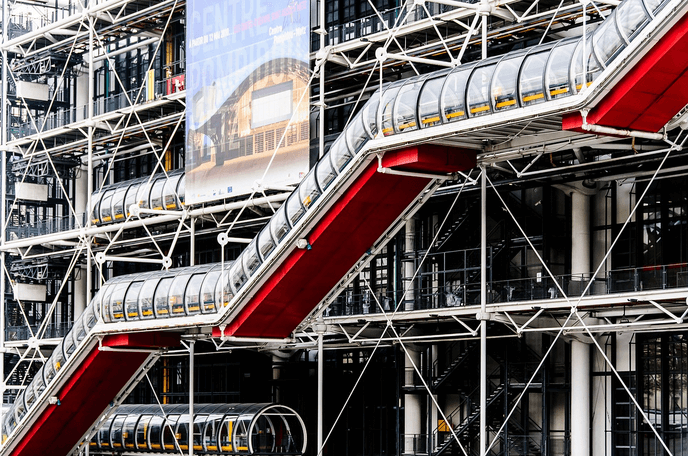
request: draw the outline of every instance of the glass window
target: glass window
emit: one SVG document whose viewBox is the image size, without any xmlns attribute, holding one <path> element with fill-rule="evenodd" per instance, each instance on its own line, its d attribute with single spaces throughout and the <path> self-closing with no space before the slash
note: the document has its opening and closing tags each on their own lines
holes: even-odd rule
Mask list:
<svg viewBox="0 0 688 456">
<path fill-rule="evenodd" d="M 148 432 L 150 427 L 150 423 L 152 419 L 152 415 L 142 415 L 138 423 L 136 430 L 136 449 L 149 449 L 148 444 Z"/>
<path fill-rule="evenodd" d="M 61 349 L 66 358 L 71 357 L 76 347 L 73 336 L 75 334 L 71 331 L 64 337 L 61 345 Z"/>
<path fill-rule="evenodd" d="M 649 22 L 650 18 L 647 14 L 642 4 L 642 0 L 624 0 L 617 8 L 615 12 L 617 23 L 621 32 L 629 41 L 632 40 L 636 33 L 643 29 Z"/>
<path fill-rule="evenodd" d="M 114 189 L 109 189 L 104 192 L 103 197 L 100 203 L 100 217 L 101 223 L 107 223 L 112 222 L 112 210 L 111 203 L 114 192 Z"/>
<path fill-rule="evenodd" d="M 149 426 L 149 435 L 148 440 L 150 449 L 157 450 L 162 449 L 162 435 L 164 420 L 161 416 L 156 415 L 151 418 Z"/>
<path fill-rule="evenodd" d="M 185 299 L 186 312 L 189 315 L 197 314 L 201 312 L 200 303 L 200 291 L 202 283 L 206 276 L 206 273 L 199 273 L 193 275 L 186 288 Z"/>
<path fill-rule="evenodd" d="M 256 269 L 260 266 L 261 262 L 256 248 L 256 240 L 254 239 L 245 249 L 241 256 L 243 262 L 244 270 L 248 277 L 252 276 Z"/>
<path fill-rule="evenodd" d="M 349 150 L 355 154 L 362 148 L 369 139 L 368 135 L 364 127 L 361 113 L 356 115 L 345 129 L 346 139 Z"/>
<path fill-rule="evenodd" d="M 109 308 L 109 313 L 110 321 L 119 321 L 124 320 L 124 300 L 125 294 L 130 283 L 125 281 L 113 284 L 113 291 L 111 297 Z M 108 316 L 108 313 L 104 314 Z"/>
<path fill-rule="evenodd" d="M 449 122 L 466 118 L 465 97 L 466 85 L 471 68 L 453 72 L 448 76 L 442 90 L 441 104 L 444 122 Z"/>
<path fill-rule="evenodd" d="M 299 194 L 299 190 L 297 189 L 290 195 L 286 203 L 288 217 L 293 227 L 303 215 L 305 213 L 305 209 L 302 204 L 300 200 Z"/>
<path fill-rule="evenodd" d="M 321 189 L 324 191 L 336 177 L 337 175 L 328 156 L 326 156 L 317 163 L 316 167 L 316 171 L 318 183 Z"/>
<path fill-rule="evenodd" d="M 591 45 L 591 37 L 590 35 L 586 41 L 587 65 L 586 87 L 590 85 L 595 77 L 600 73 L 602 69 L 595 56 L 593 48 Z M 583 41 L 580 39 L 573 56 L 572 69 L 575 76 L 575 88 L 576 92 L 580 91 L 583 86 L 583 64 L 582 57 Z M 605 21 L 606 23 L 610 21 Z"/>
<path fill-rule="evenodd" d="M 596 55 L 600 58 L 605 66 L 625 47 L 626 43 L 620 35 L 617 29 L 615 22 L 614 17 L 610 17 L 609 20 L 605 20 L 593 34 L 592 41 L 595 48 Z M 591 43 L 587 43 L 588 47 Z"/>
<path fill-rule="evenodd" d="M 520 67 L 524 58 L 523 54 L 515 57 L 507 58 L 502 59 L 497 65 L 492 80 L 492 94 L 495 111 L 502 111 L 518 107 L 517 94 L 517 81 Z"/>
<path fill-rule="evenodd" d="M 413 131 L 418 129 L 418 125 L 416 117 L 416 111 L 418 100 L 418 95 L 425 78 L 409 80 L 400 90 L 397 96 L 393 112 L 394 126 L 397 132 Z"/>
<path fill-rule="evenodd" d="M 150 208 L 149 201 L 150 191 L 152 184 L 148 181 L 142 182 L 139 186 L 136 197 L 136 200 L 140 208 L 144 208 L 146 209 Z"/>
<path fill-rule="evenodd" d="M 164 208 L 168 210 L 172 210 L 181 209 L 181 207 L 178 203 L 177 193 L 177 187 L 182 175 L 175 175 L 166 180 L 163 190 L 163 198 Z"/>
<path fill-rule="evenodd" d="M 235 426 L 234 435 L 234 443 L 235 451 L 240 454 L 248 453 L 248 429 L 250 424 L 251 418 L 249 417 L 240 417 Z"/>
<path fill-rule="evenodd" d="M 109 321 L 109 305 L 112 292 L 114 290 L 114 286 L 111 284 L 105 284 L 100 290 L 94 299 L 96 305 L 99 309 L 98 315 L 102 315 L 103 321 Z"/>
<path fill-rule="evenodd" d="M 153 277 L 146 280 L 142 286 L 139 295 L 140 318 L 145 319 L 154 318 L 153 301 L 156 288 L 160 278 Z"/>
<path fill-rule="evenodd" d="M 170 316 L 169 302 L 167 296 L 169 287 L 174 279 L 170 277 L 166 277 L 160 281 L 156 289 L 154 297 L 154 310 L 156 318 L 165 318 Z"/>
<path fill-rule="evenodd" d="M 266 225 L 257 236 L 258 242 L 258 246 L 259 252 L 263 260 L 273 251 L 275 247 L 275 243 L 272 238 L 271 233 L 270 235 L 269 225 Z"/>
<path fill-rule="evenodd" d="M 520 78 L 520 85 L 521 103 L 525 106 L 540 103 L 545 101 L 544 84 L 544 80 L 545 66 L 550 52 L 541 52 L 533 53 L 527 56 L 522 66 Z"/>
<path fill-rule="evenodd" d="M 229 273 L 229 282 L 234 292 L 238 292 L 248 278 L 243 269 L 241 255 L 238 259 L 233 262 L 230 268 Z"/>
<path fill-rule="evenodd" d="M 100 202 L 103 196 L 103 192 L 95 192 L 92 196 L 92 206 L 93 208 L 91 217 L 92 217 L 91 223 L 97 224 L 101 222 L 100 213 Z"/>
<path fill-rule="evenodd" d="M 168 296 L 169 304 L 172 316 L 181 316 L 185 315 L 184 300 L 185 292 L 187 284 L 192 274 L 181 274 L 173 279 Z"/>
<path fill-rule="evenodd" d="M 422 88 L 418 102 L 418 109 L 420 121 L 420 127 L 423 128 L 439 124 L 441 123 L 440 114 L 440 96 L 442 91 L 442 87 L 445 81 L 445 77 L 442 76 L 427 80 Z"/>
<path fill-rule="evenodd" d="M 331 147 L 329 151 L 330 160 L 332 164 L 337 171 L 341 171 L 349 162 L 353 157 L 349 150 L 344 137 L 340 135 Z"/>
<path fill-rule="evenodd" d="M 169 450 L 176 450 L 175 442 L 177 441 L 177 437 L 174 431 L 176 428 L 176 424 L 179 418 L 179 415 L 169 415 L 167 420 L 164 425 L 162 439 L 163 448 Z"/>
<path fill-rule="evenodd" d="M 396 96 L 401 88 L 401 86 L 405 81 L 401 80 L 392 84 L 383 92 L 380 110 L 380 116 L 382 132 L 384 136 L 388 136 L 394 134 L 393 119 L 393 110 L 396 98 Z"/>
<path fill-rule="evenodd" d="M 215 301 L 219 303 L 224 307 L 228 305 L 231 300 L 234 296 L 230 286 L 231 276 L 230 269 L 235 262 L 226 266 L 225 267 L 225 272 L 221 274 L 220 278 L 217 282 L 215 290 Z"/>
<path fill-rule="evenodd" d="M 181 206 L 183 206 L 185 202 L 185 175 L 182 175 L 182 176 L 178 184 L 177 191 L 177 195 L 179 199 Z"/>
<path fill-rule="evenodd" d="M 123 434 L 122 436 L 125 448 L 130 449 L 135 449 L 136 431 L 136 425 L 139 418 L 139 414 L 131 414 L 126 416 L 123 425 Z"/>
<path fill-rule="evenodd" d="M 270 229 L 274 239 L 279 242 L 284 238 L 291 228 L 286 218 L 286 205 L 283 204 L 276 212 L 271 218 L 269 223 Z"/>
<path fill-rule="evenodd" d="M 139 311 L 139 293 L 141 289 L 144 282 L 142 281 L 138 281 L 132 283 L 128 290 L 126 294 L 125 301 L 125 310 L 126 314 L 125 316 L 127 320 L 137 320 L 140 318 Z"/>
<path fill-rule="evenodd" d="M 156 180 L 152 187 L 150 195 L 150 207 L 154 210 L 159 210 L 163 209 L 163 200 L 162 194 L 167 178 L 163 177 Z"/>
<path fill-rule="evenodd" d="M 124 201 L 124 209 L 125 217 L 128 217 L 130 214 L 130 207 L 136 203 L 136 197 L 140 183 L 132 183 L 128 188 Z"/>
<path fill-rule="evenodd" d="M 497 64 L 490 64 L 492 65 L 482 66 L 475 69 L 470 78 L 468 83 L 467 98 L 468 109 L 470 117 L 474 117 L 489 114 L 491 110 L 490 94 L 491 92 L 490 88 L 492 77 Z"/>
<path fill-rule="evenodd" d="M 233 440 L 232 442 L 233 434 L 233 430 L 236 417 L 228 417 L 226 416 L 223 420 L 220 429 L 218 441 L 222 452 L 229 452 L 233 451 Z"/>
<path fill-rule="evenodd" d="M 320 189 L 316 181 L 316 176 L 315 169 L 311 169 L 299 186 L 299 192 L 301 201 L 306 210 L 317 200 L 321 193 Z"/>
<path fill-rule="evenodd" d="M 219 267 L 216 267 L 205 275 L 201 289 L 201 300 L 203 313 L 213 313 L 217 311 L 217 308 L 215 298 L 215 290 L 222 271 Z M 226 273 L 225 275 L 225 281 L 227 280 Z"/>
<path fill-rule="evenodd" d="M 117 221 L 121 221 L 125 219 L 124 210 L 124 199 L 126 191 L 128 186 L 124 185 L 117 188 L 113 194 L 112 203 L 112 212 L 113 220 Z"/>
<path fill-rule="evenodd" d="M 665 2 L 667 0 L 644 0 L 644 2 L 648 10 L 654 14 L 658 11 Z"/>
<path fill-rule="evenodd" d="M 374 138 L 378 134 L 377 119 L 377 110 L 380 100 L 379 91 L 378 89 L 371 97 L 365 105 L 362 110 L 362 114 L 363 124 L 370 138 Z"/>
<path fill-rule="evenodd" d="M 570 41 L 555 47 L 550 54 L 547 66 L 545 79 L 547 86 L 547 93 L 549 100 L 564 97 L 571 95 L 570 79 L 569 81 L 570 73 L 571 57 L 578 41 Z"/>
<path fill-rule="evenodd" d="M 110 430 L 114 417 L 110 417 L 100 428 L 97 435 L 101 448 L 110 448 Z"/>
</svg>

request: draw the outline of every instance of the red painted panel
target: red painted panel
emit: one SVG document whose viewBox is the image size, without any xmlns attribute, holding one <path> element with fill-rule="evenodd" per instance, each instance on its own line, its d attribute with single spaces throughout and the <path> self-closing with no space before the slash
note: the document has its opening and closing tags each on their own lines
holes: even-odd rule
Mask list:
<svg viewBox="0 0 688 456">
<path fill-rule="evenodd" d="M 13 456 L 51 456 L 67 454 L 89 428 L 99 417 L 118 393 L 136 373 L 148 357 L 148 353 L 101 351 L 95 347 L 57 395 L 61 405 L 49 405 L 36 421 L 12 453 Z M 131 340 L 136 342 L 133 347 L 156 347 L 163 342 L 175 347 L 179 342 L 179 336 L 168 333 L 160 335 L 153 333 L 132 334 Z M 128 346 L 125 342 L 128 337 L 107 336 L 102 343 L 107 346 Z"/>
<path fill-rule="evenodd" d="M 256 293 L 240 313 L 225 329 L 225 335 L 248 337 L 286 337 L 337 283 L 355 263 L 388 228 L 429 182 L 430 178 L 402 176 L 377 173 L 377 162 L 372 162 L 323 217 L 307 236 L 311 250 L 294 250 Z M 460 151 L 434 146 L 419 146 L 384 154 L 383 166 L 415 171 L 436 172 L 450 172 L 468 169 L 475 165 L 475 153 L 471 151 Z M 221 335 L 219 328 L 214 328 L 214 336 Z"/>
<path fill-rule="evenodd" d="M 588 123 L 625 129 L 627 128 L 645 131 L 656 132 L 662 127 L 682 108 L 688 103 L 688 91 L 686 87 L 688 80 L 688 14 L 678 21 L 616 85 L 609 93 L 589 114 L 587 119 Z M 570 113 L 565 115 L 561 125 L 563 130 L 581 131 L 582 119 L 579 113 Z"/>
</svg>

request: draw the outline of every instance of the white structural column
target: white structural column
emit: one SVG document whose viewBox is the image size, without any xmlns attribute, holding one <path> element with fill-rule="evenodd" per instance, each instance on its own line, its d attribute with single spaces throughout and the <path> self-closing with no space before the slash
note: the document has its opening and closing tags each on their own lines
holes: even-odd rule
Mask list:
<svg viewBox="0 0 688 456">
<path fill-rule="evenodd" d="M 414 444 L 422 442 L 420 436 L 422 429 L 422 418 L 421 399 L 420 394 L 406 393 L 404 397 L 404 439 L 405 445 L 403 454 L 415 454 Z M 413 350 L 409 347 L 407 347 L 405 359 L 405 373 L 404 377 L 406 386 L 413 386 L 415 374 L 414 364 L 420 368 L 421 362 L 421 353 Z"/>
<path fill-rule="evenodd" d="M 571 274 L 574 281 L 589 279 L 591 269 L 590 260 L 590 243 L 591 239 L 590 222 L 590 197 L 579 190 L 571 192 L 572 202 L 572 239 L 571 262 Z"/>
<path fill-rule="evenodd" d="M 189 456 L 193 456 L 194 452 L 194 413 L 195 375 L 195 340 L 190 340 L 189 343 L 189 413 L 188 452 Z"/>
<path fill-rule="evenodd" d="M 590 345 L 576 341 L 571 342 L 571 429 L 570 433 L 571 439 L 571 456 L 590 456 Z"/>
<path fill-rule="evenodd" d="M 415 251 L 415 220 L 412 218 L 405 223 L 405 234 L 404 257 L 406 257 L 408 253 L 410 257 L 403 264 L 404 276 L 404 310 L 409 311 L 414 309 L 415 294 L 414 291 L 413 277 L 415 272 L 415 265 L 412 260 L 412 256 Z"/>
<path fill-rule="evenodd" d="M 88 184 L 89 176 L 87 167 L 81 167 L 75 180 L 75 196 L 74 209 L 79 223 L 87 223 L 86 220 L 91 217 L 87 214 L 88 200 Z M 73 317 L 75 321 L 82 313 L 88 304 L 88 290 L 86 277 L 88 273 L 88 267 L 83 267 L 77 273 L 74 283 L 74 300 Z M 84 219 L 80 220 L 81 214 L 85 214 Z"/>
<path fill-rule="evenodd" d="M 6 82 L 8 77 L 8 69 L 6 55 L 4 45 L 8 40 L 7 25 L 9 23 L 8 0 L 2 0 L 2 39 L 3 51 L 0 57 L 2 61 L 1 76 L 0 83 L 2 87 L 2 92 L 0 96 L 0 131 L 1 165 L 0 170 L 1 174 L 1 180 L 0 223 L 0 246 L 4 247 L 6 239 L 5 234 L 6 206 L 5 202 L 6 196 L 6 172 L 7 156 L 6 152 L 8 111 L 7 98 L 8 91 Z M 5 294 L 5 285 L 6 281 L 4 272 L 5 268 L 5 255 L 4 250 L 0 253 L 0 398 L 4 403 L 5 381 L 4 363 L 5 345 L 5 313 L 6 309 Z M 0 423 L 4 423 L 4 415 L 0 406 Z"/>
</svg>

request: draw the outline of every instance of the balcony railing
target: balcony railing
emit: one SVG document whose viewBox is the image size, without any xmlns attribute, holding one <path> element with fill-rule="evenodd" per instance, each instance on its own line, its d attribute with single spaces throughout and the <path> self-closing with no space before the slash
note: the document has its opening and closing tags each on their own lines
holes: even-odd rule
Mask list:
<svg viewBox="0 0 688 456">
<path fill-rule="evenodd" d="M 42 339 L 55 338 L 63 338 L 71 329 L 73 323 L 70 322 L 66 323 L 55 323 L 47 325 L 44 332 L 41 336 Z M 28 340 L 32 334 L 29 330 L 29 326 L 8 326 L 5 330 L 5 335 L 6 341 L 17 341 Z M 35 335 L 39 328 L 39 325 L 32 325 L 31 329 Z"/>
</svg>

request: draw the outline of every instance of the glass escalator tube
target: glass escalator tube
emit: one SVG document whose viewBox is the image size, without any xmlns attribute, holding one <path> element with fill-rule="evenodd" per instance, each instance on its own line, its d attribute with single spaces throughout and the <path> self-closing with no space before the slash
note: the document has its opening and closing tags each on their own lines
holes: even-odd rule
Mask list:
<svg viewBox="0 0 688 456">
<path fill-rule="evenodd" d="M 447 75 L 441 92 L 440 105 L 441 111 L 442 123 L 447 123 L 467 118 L 466 99 L 466 92 L 467 82 L 474 66 L 474 65 L 459 66 Z"/>
<path fill-rule="evenodd" d="M 254 238 L 243 251 L 241 257 L 243 264 L 243 269 L 247 277 L 249 279 L 258 268 L 261 264 L 261 259 L 258 253 L 256 245 L 256 238 Z"/>
<path fill-rule="evenodd" d="M 100 224 L 112 223 L 113 222 L 111 201 L 115 191 L 116 190 L 112 188 L 108 188 L 107 190 L 103 190 L 103 196 L 99 204 Z"/>
<path fill-rule="evenodd" d="M 393 110 L 397 95 L 402 86 L 407 82 L 402 79 L 391 84 L 384 89 L 381 99 L 377 117 L 379 126 L 384 136 L 389 136 L 395 134 L 395 131 L 393 123 Z"/>
<path fill-rule="evenodd" d="M 585 47 L 585 52 L 587 53 L 586 76 L 584 79 L 583 58 L 583 39 L 579 40 L 572 57 L 570 65 L 570 80 L 574 81 L 573 88 L 574 93 L 578 93 L 582 91 L 583 85 L 589 86 L 604 68 L 600 63 L 596 55 L 595 46 L 592 45 L 593 34 L 586 36 Z"/>
<path fill-rule="evenodd" d="M 204 270 L 193 274 L 186 287 L 184 302 L 186 315 L 194 315 L 202 313 L 201 306 L 201 290 L 202 284 L 208 274 L 208 268 Z"/>
<path fill-rule="evenodd" d="M 179 210 L 182 208 L 179 199 L 177 195 L 177 190 L 182 174 L 171 174 L 164 184 L 162 192 L 162 201 L 163 209 L 168 210 Z"/>
<path fill-rule="evenodd" d="M 246 282 L 248 278 L 244 270 L 243 264 L 241 257 L 235 260 L 231 265 L 229 269 L 228 275 L 230 288 L 233 294 L 236 294 Z M 223 286 L 222 281 L 218 282 L 218 287 Z M 216 294 L 216 298 L 222 295 Z"/>
<path fill-rule="evenodd" d="M 124 221 L 125 217 L 125 210 L 124 203 L 125 197 L 130 183 L 125 182 L 118 185 L 115 189 L 112 199 L 111 203 L 112 209 L 112 218 L 114 222 L 119 222 Z"/>
<path fill-rule="evenodd" d="M 125 217 L 130 217 L 130 209 L 132 205 L 136 204 L 136 199 L 139 189 L 139 188 L 142 183 L 142 179 L 137 179 L 132 181 L 128 187 L 126 194 L 124 198 L 124 213 Z"/>
<path fill-rule="evenodd" d="M 151 188 L 150 195 L 150 208 L 154 210 L 163 210 L 163 190 L 167 180 L 166 176 L 162 174 L 162 176 L 156 179 Z"/>
<path fill-rule="evenodd" d="M 126 293 L 124 301 L 124 318 L 128 321 L 141 319 L 139 300 L 139 295 L 144 283 L 143 279 L 131 283 Z"/>
<path fill-rule="evenodd" d="M 92 196 L 92 200 L 91 204 L 93 208 L 91 212 L 91 224 L 97 225 L 101 223 L 100 214 L 100 203 L 104 194 L 103 190 L 95 192 Z"/>
<path fill-rule="evenodd" d="M 651 20 L 651 16 L 645 7 L 645 3 L 641 0 L 625 0 L 616 8 L 615 13 L 617 24 L 620 31 L 627 41 L 632 41 L 637 35 Z"/>
<path fill-rule="evenodd" d="M 138 296 L 139 316 L 140 319 L 150 319 L 155 318 L 154 309 L 154 298 L 157 285 L 161 279 L 155 275 L 150 275 L 144 282 Z"/>
<path fill-rule="evenodd" d="M 174 317 L 185 316 L 185 305 L 184 300 L 186 287 L 190 279 L 192 274 L 186 271 L 184 272 L 180 272 L 173 280 L 170 286 L 168 297 L 170 313 L 170 316 Z"/>
<path fill-rule="evenodd" d="M 323 193 L 317 181 L 316 170 L 314 166 L 307 174 L 300 183 L 298 191 L 300 200 L 306 212 L 310 207 L 319 197 Z"/>
<path fill-rule="evenodd" d="M 518 84 L 520 102 L 523 107 L 541 103 L 547 100 L 545 92 L 545 70 L 547 62 L 552 46 L 551 44 L 532 47 L 524 59 L 520 68 Z"/>
<path fill-rule="evenodd" d="M 469 118 L 487 115 L 493 112 L 491 88 L 492 77 L 496 68 L 497 62 L 503 58 L 499 57 L 486 59 L 475 66 L 468 80 L 466 94 L 466 99 L 467 113 Z"/>
<path fill-rule="evenodd" d="M 260 256 L 262 261 L 266 261 L 265 260 L 275 248 L 277 243 L 275 241 L 272 236 L 270 228 L 270 223 L 269 221 L 259 233 L 257 237 L 258 248 L 258 252 Z"/>
<path fill-rule="evenodd" d="M 166 318 L 170 317 L 170 313 L 168 297 L 168 292 L 174 277 L 165 276 L 159 281 L 156 288 L 154 296 L 154 314 L 155 318 Z"/>
<path fill-rule="evenodd" d="M 204 314 L 217 312 L 219 307 L 216 300 L 215 291 L 222 274 L 221 265 L 215 265 L 211 271 L 204 275 L 203 282 L 201 286 L 201 310 Z"/>
</svg>

